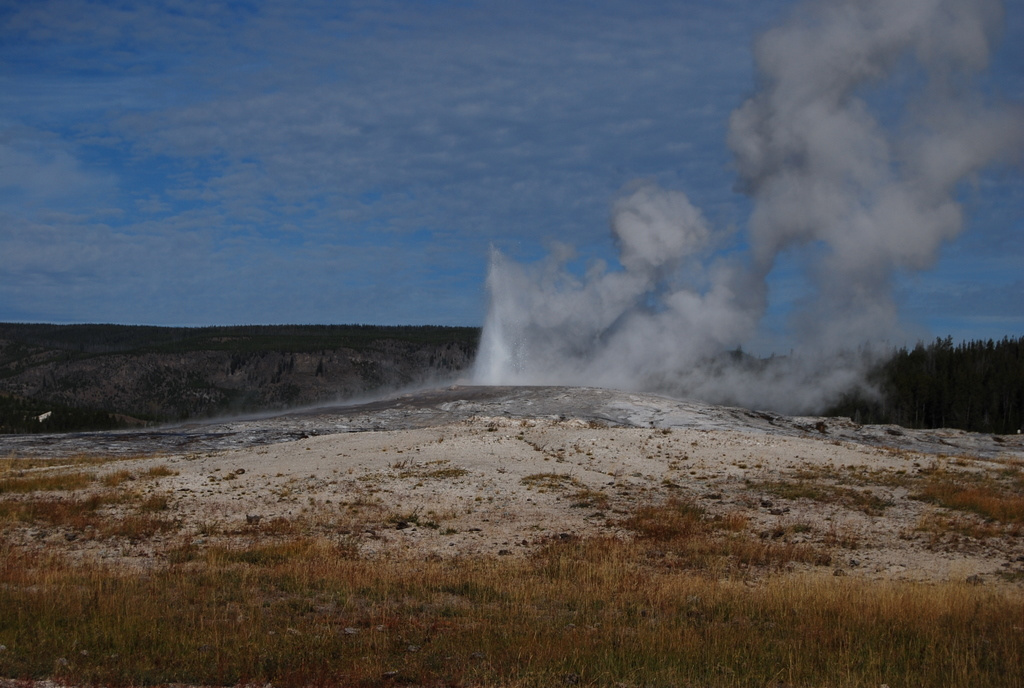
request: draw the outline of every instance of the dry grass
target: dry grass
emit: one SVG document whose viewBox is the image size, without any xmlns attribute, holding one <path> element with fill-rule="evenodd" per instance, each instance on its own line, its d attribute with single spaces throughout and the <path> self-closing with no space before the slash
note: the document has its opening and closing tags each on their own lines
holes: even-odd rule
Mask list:
<svg viewBox="0 0 1024 688">
<path fill-rule="evenodd" d="M 102 484 L 107 487 L 118 487 L 128 481 L 136 479 L 133 473 L 127 470 L 118 470 L 103 475 L 101 479 Z"/>
<path fill-rule="evenodd" d="M 13 475 L 0 479 L 0 495 L 9 495 L 0 500 L 0 524 L 19 524 L 39 527 L 64 529 L 70 539 L 84 536 L 91 539 L 117 537 L 139 540 L 177 530 L 179 524 L 171 519 L 156 517 L 157 513 L 169 510 L 170 497 L 155 492 L 143 497 L 138 491 L 125 489 L 125 484 L 139 479 L 154 480 L 175 473 L 166 466 L 157 466 L 137 475 L 127 470 L 117 470 L 98 476 L 92 472 L 67 471 L 60 467 L 54 470 L 35 468 L 16 469 Z"/>
<path fill-rule="evenodd" d="M 683 568 L 651 566 L 652 546 L 666 542 L 595 539 L 551 543 L 527 559 L 363 560 L 343 542 L 302 538 L 285 542 L 192 550 L 145 576 L 9 549 L 0 555 L 0 639 L 0 675 L 21 678 L 53 677 L 68 683 L 117 686 L 180 683 L 223 685 L 272 682 L 276 686 L 338 685 L 505 686 L 589 685 L 594 686 L 684 685 L 715 686 L 1020 686 L 1024 661 L 1021 596 L 959 584 L 932 586 L 869 582 L 829 577 L 780 576 L 754 587 Z"/>
<path fill-rule="evenodd" d="M 869 515 L 881 515 L 892 503 L 890 499 L 878 495 L 870 489 L 861 489 L 802 479 L 792 481 L 768 481 L 751 484 L 752 488 L 783 499 L 792 500 L 804 499 L 831 504 L 840 504 L 850 509 L 857 510 Z"/>
<path fill-rule="evenodd" d="M 585 486 L 577 479 L 569 474 L 553 472 L 546 472 L 528 475 L 523 477 L 520 482 L 529 488 L 536 489 L 540 492 L 557 491 L 573 488 L 581 489 Z"/>
<path fill-rule="evenodd" d="M 128 458 L 134 459 L 145 458 L 144 456 L 120 457 L 81 454 L 59 458 L 33 457 L 20 457 L 10 456 L 0 458 L 0 476 L 11 472 L 43 468 L 58 468 L 102 465 Z"/>
<path fill-rule="evenodd" d="M 114 471 L 77 487 L 9 489 L 0 504 L 0 676 L 18 679 L 53 678 L 71 685 L 143 686 L 165 684 L 311 686 L 616 686 L 773 686 L 1024 686 L 1024 593 L 1019 586 L 882 582 L 830 575 L 834 547 L 857 547 L 856 538 L 833 525 L 812 544 L 797 541 L 824 525 L 799 519 L 753 533 L 758 498 L 707 507 L 683 497 L 625 506 L 606 524 L 618 536 L 550 537 L 525 556 L 428 557 L 362 553 L 386 529 L 440 529 L 458 515 L 390 509 L 371 491 L 336 505 L 317 504 L 291 515 L 232 522 L 215 514 L 185 527 L 176 518 L 177 496 L 152 491 L 152 481 L 175 473 L 165 466 L 142 472 Z M 1013 505 L 1022 490 L 1020 471 L 1011 467 L 996 475 L 935 467 L 918 476 L 887 477 L 845 470 L 752 486 L 783 498 L 838 501 L 859 511 L 886 509 L 881 488 L 901 484 L 935 505 L 917 528 L 938 538 L 1004 534 L 1021 523 Z M 76 542 L 110 537 L 109 549 L 149 549 L 152 564 L 139 571 L 107 566 L 101 560 L 55 554 L 50 545 L 6 537 L 14 529 L 75 534 Z M 562 472 L 528 474 L 521 483 L 533 489 L 560 493 L 573 506 L 609 509 L 614 498 Z M 458 479 L 453 465 L 401 463 L 390 466 L 415 478 Z M 15 482 L 52 474 L 31 472 L 2 478 Z M 824 575 L 794 572 L 829 565 Z"/>
<path fill-rule="evenodd" d="M 67 473 L 50 472 L 43 472 L 27 474 L 22 473 L 9 477 L 0 478 L 0 494 L 17 493 L 27 493 L 47 491 L 61 491 L 82 489 L 92 484 L 96 479 L 95 474 L 79 472 Z"/>
<path fill-rule="evenodd" d="M 54 528 L 64 528 L 92 538 L 121 537 L 137 540 L 176 530 L 178 525 L 175 521 L 156 517 L 152 513 L 166 508 L 165 498 L 158 495 L 149 497 L 138 505 L 140 513 L 110 513 L 107 507 L 124 505 L 135 500 L 135 495 L 128 495 L 109 493 L 98 493 L 82 498 L 41 498 L 12 501 L 0 501 L 0 523 L 21 523 Z"/>
<path fill-rule="evenodd" d="M 920 499 L 951 509 L 970 512 L 999 523 L 1020 525 L 1024 523 L 1024 490 L 1018 473 L 1014 472 L 1005 475 L 1003 481 L 984 476 L 937 471 L 929 476 L 928 480 L 915 496 Z"/>
<path fill-rule="evenodd" d="M 672 498 L 663 503 L 641 506 L 620 524 L 636 533 L 640 544 L 651 544 L 645 551 L 656 560 L 659 566 L 711 571 L 724 575 L 756 567 L 777 570 L 795 562 L 822 565 L 831 563 L 831 555 L 826 551 L 807 544 L 786 542 L 765 533 L 756 536 L 745 531 L 748 524 L 747 516 L 734 512 L 711 518 L 703 508 L 690 500 Z"/>
</svg>

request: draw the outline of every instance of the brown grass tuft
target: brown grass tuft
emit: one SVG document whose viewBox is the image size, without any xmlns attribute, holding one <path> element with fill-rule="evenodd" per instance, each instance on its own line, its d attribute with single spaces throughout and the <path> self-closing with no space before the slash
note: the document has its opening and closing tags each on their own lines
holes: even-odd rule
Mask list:
<svg viewBox="0 0 1024 688">
<path fill-rule="evenodd" d="M 964 485 L 962 482 L 945 477 L 928 482 L 915 497 L 947 508 L 975 513 L 985 518 L 1008 524 L 1024 524 L 1024 494 L 1011 494 L 992 484 Z"/>
<path fill-rule="evenodd" d="M 75 490 L 87 487 L 95 481 L 95 475 L 91 473 L 74 472 L 74 473 L 45 472 L 41 473 L 22 474 L 0 479 L 0 494 L 20 493 L 24 494 L 33 492 Z"/>
</svg>

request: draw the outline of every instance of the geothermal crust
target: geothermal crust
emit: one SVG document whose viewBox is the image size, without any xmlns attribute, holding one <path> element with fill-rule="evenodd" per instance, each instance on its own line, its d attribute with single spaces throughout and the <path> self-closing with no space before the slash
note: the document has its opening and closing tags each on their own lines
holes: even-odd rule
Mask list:
<svg viewBox="0 0 1024 688">
<path fill-rule="evenodd" d="M 145 567 L 159 565 L 174 547 L 309 535 L 331 538 L 365 556 L 445 557 L 486 555 L 523 556 L 552 540 L 594 536 L 633 537 L 623 522 L 637 507 L 670 499 L 691 500 L 704 507 L 708 518 L 738 518 L 757 537 L 819 547 L 830 555 L 825 563 L 789 565 L 873 578 L 1004 583 L 1024 578 L 1024 541 L 1018 528 L 987 528 L 983 517 L 949 509 L 920 498 L 921 487 L 933 475 L 997 481 L 1024 468 L 1024 442 L 1018 437 L 857 425 L 843 418 L 795 418 L 599 389 L 451 387 L 361 405 L 311 410 L 274 418 L 240 420 L 151 431 L 0 439 L 0 455 L 50 457 L 105 453 L 123 457 L 95 468 L 98 473 L 121 471 L 140 477 L 160 465 L 163 477 L 130 486 L 167 497 L 167 514 L 178 526 L 175 531 L 139 540 L 100 538 L 36 526 L 9 528 L 5 536 L 26 546 L 62 549 L 75 556 Z"/>
</svg>

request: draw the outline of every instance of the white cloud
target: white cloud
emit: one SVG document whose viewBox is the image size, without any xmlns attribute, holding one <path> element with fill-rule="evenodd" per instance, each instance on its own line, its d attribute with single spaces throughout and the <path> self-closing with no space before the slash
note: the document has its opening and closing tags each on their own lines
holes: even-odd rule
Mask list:
<svg viewBox="0 0 1024 688">
<path fill-rule="evenodd" d="M 46 0 L 19 4 L 0 17 L 5 38 L 0 57 L 13 65 L 0 85 L 0 105 L 13 123 L 36 132 L 5 139 L 11 153 L 0 211 L 83 238 L 93 237 L 100 209 L 120 209 L 124 215 L 102 217 L 125 242 L 145 244 L 132 258 L 150 267 L 141 288 L 122 292 L 149 305 L 123 305 L 159 323 L 185 311 L 160 294 L 197 301 L 192 318 L 216 323 L 235 305 L 260 321 L 258 271 L 271 256 L 287 264 L 279 294 L 345 294 L 329 277 L 335 249 L 366 282 L 346 281 L 345 289 L 382 296 L 370 309 L 306 314 L 312 320 L 405 313 L 436 321 L 479 322 L 484 304 L 479 292 L 489 244 L 526 257 L 550 238 L 578 243 L 583 257 L 614 255 L 605 227 L 616 191 L 638 177 L 683 190 L 720 227 L 743 222 L 744 206 L 730 189 L 733 172 L 725 143 L 726 115 L 753 89 L 750 37 L 792 2 L 558 2 L 302 2 L 212 3 L 188 0 L 120 6 L 76 0 Z M 228 252 L 232 272 L 223 278 L 185 279 L 164 268 L 160 236 L 172 243 L 199 234 L 213 261 L 186 251 L 174 259 L 180 274 L 216 273 Z M 427 283 L 435 290 L 418 311 L 386 302 L 379 279 L 414 293 Z M 359 251 L 375 255 L 379 249 L 403 266 L 399 279 L 359 264 Z M 29 243 L 20 246 L 21 266 L 40 265 L 28 252 L 48 257 L 50 247 Z M 96 259 L 125 280 L 140 279 L 121 270 L 119 254 L 109 250 Z M 79 225 L 45 220 L 41 213 L 55 209 L 80 217 Z M 80 259 L 81 285 L 95 278 L 94 264 Z M 14 200 L 14 192 L 40 200 L 34 210 Z M 270 320 L 290 312 L 284 305 L 264 310 Z M 434 233 L 433 246 L 415 239 L 425 229 Z M 48 297 L 53 304 L 61 301 L 56 282 Z M 95 317 L 83 305 L 78 318 Z M 206 298 L 215 283 L 219 299 Z"/>
</svg>

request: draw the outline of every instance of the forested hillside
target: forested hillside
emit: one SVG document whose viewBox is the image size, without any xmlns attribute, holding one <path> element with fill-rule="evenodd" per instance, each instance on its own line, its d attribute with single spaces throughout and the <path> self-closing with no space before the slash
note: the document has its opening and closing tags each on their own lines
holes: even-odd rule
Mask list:
<svg viewBox="0 0 1024 688">
<path fill-rule="evenodd" d="M 180 328 L 102 325 L 33 325 L 0 323 L 0 432 L 49 432 L 122 427 L 340 401 L 378 391 L 451 380 L 469 368 L 475 355 L 480 332 L 478 328 L 350 326 L 267 326 Z M 886 423 L 915 428 L 948 427 L 999 434 L 1015 433 L 1024 424 L 1024 342 L 1024 338 L 955 343 L 949 338 L 898 350 L 871 372 L 870 382 L 880 393 L 875 397 L 851 396 L 825 414 L 848 416 L 861 423 Z"/>
<path fill-rule="evenodd" d="M 912 349 L 902 348 L 872 373 L 872 382 L 882 394 L 880 399 L 852 397 L 830 411 L 830 415 L 847 415 L 862 423 L 890 423 L 912 428 L 950 427 L 979 432 L 1002 434 L 1016 433 L 1024 422 L 1024 337 L 1014 339 L 971 341 L 954 345 L 952 338 L 938 339 L 927 346 L 920 343 Z"/>
<path fill-rule="evenodd" d="M 480 333 L 477 328 L 352 326 L 269 326 L 178 328 L 105 325 L 46 325 L 0 324 L 0 432 L 45 432 L 118 427 L 340 401 L 373 392 L 450 379 L 471 365 Z"/>
</svg>

